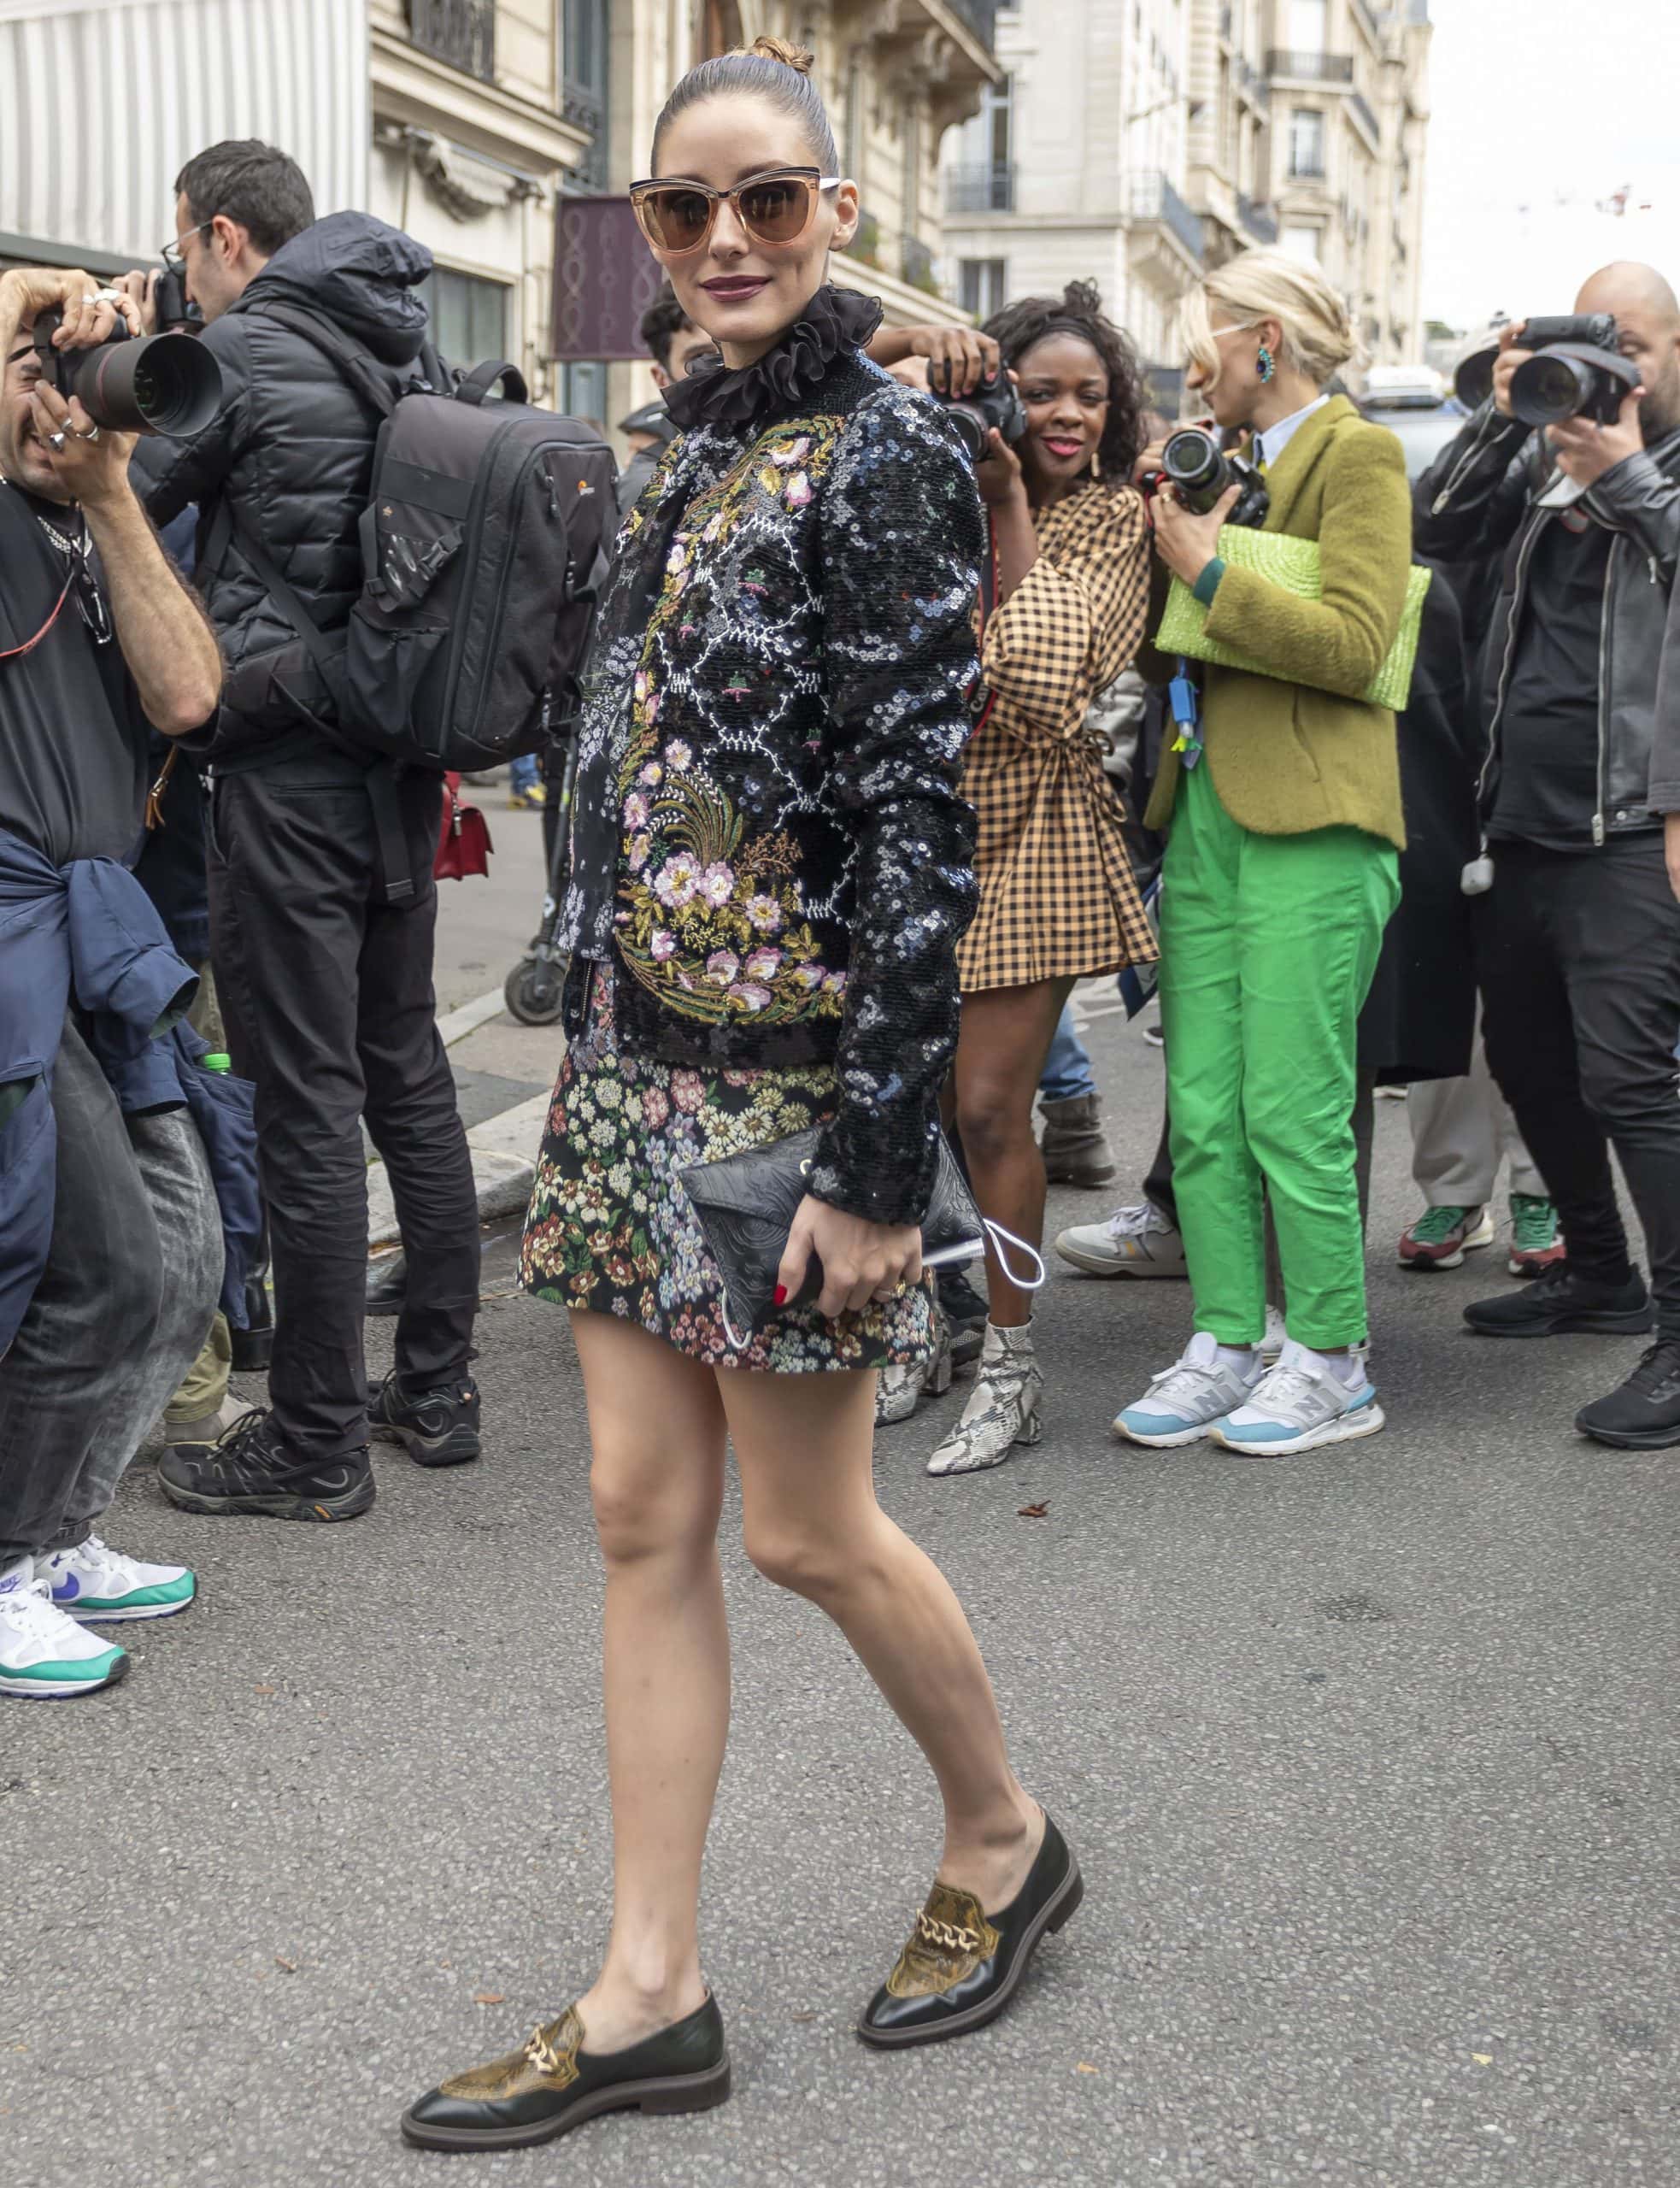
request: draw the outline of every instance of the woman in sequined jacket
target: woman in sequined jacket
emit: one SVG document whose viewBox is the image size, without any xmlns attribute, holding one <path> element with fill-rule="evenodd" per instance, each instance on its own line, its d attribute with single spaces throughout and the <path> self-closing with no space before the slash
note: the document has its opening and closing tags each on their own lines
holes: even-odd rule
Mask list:
<svg viewBox="0 0 1680 2188">
<path fill-rule="evenodd" d="M 681 2111 L 722 2101 L 730 2082 L 721 2016 L 701 1973 L 696 1900 L 730 1712 L 728 1638 L 717 1543 L 728 1443 L 737 1454 L 747 1554 L 761 1572 L 828 1612 L 929 1761 L 945 1806 L 944 1850 L 931 1897 L 857 2033 L 886 2049 L 963 2034 L 1004 2009 L 1039 1939 L 1072 1914 L 1084 1887 L 1066 1843 L 1015 1778 L 976 1642 L 949 1585 L 874 1501 L 872 1371 L 930 1354 L 932 1308 L 919 1240 L 937 1150 L 937 1098 L 957 1038 L 956 944 L 974 909 L 973 819 L 958 789 L 978 666 L 972 621 L 984 535 L 973 475 L 943 414 L 861 356 L 879 307 L 825 285 L 828 252 L 854 234 L 859 207 L 801 58 L 767 40 L 702 65 L 678 85 L 655 132 L 654 179 L 631 191 L 640 221 L 686 313 L 721 351 L 671 392 L 679 432 L 626 524 L 586 683 L 568 926 L 575 962 L 563 1066 L 525 1235 L 528 1288 L 571 1309 L 593 1444 L 592 1494 L 606 1569 L 604 1682 L 614 1845 L 614 1906 L 607 1958 L 589 1991 L 514 2053 L 432 2090 L 403 2118 L 411 2141 L 457 2150 L 548 2139 L 608 2107 Z M 778 1309 L 738 1347 L 681 1171 L 814 1126 L 820 1138 L 779 1271 Z M 821 1296 L 797 1303 L 811 1256 L 821 1260 Z M 788 1880 L 790 1933 L 802 1887 Z"/>
</svg>

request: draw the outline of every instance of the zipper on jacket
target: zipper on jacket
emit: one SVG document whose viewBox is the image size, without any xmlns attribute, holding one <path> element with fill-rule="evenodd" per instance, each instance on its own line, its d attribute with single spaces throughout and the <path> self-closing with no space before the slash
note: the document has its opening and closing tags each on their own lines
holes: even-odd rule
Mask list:
<svg viewBox="0 0 1680 2188">
<path fill-rule="evenodd" d="M 1593 839 L 1595 846 L 1601 847 L 1606 838 L 1606 775 L 1607 703 L 1610 683 L 1610 656 L 1612 623 L 1610 610 L 1617 552 L 1621 544 L 1621 533 L 1612 531 L 1607 562 L 1601 613 L 1601 650 L 1597 718 L 1598 744 L 1595 780 L 1598 809 L 1593 818 Z"/>
</svg>

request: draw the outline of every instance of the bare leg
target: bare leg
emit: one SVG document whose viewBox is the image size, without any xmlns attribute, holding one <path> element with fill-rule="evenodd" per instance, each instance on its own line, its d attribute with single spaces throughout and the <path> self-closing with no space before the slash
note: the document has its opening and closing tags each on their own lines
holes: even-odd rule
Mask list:
<svg viewBox="0 0 1680 2188">
<path fill-rule="evenodd" d="M 995 1698 L 973 1636 L 954 1592 L 932 1562 L 878 1507 L 872 1472 L 875 1376 L 825 1372 L 817 1375 L 725 1374 L 718 1379 L 740 1470 L 747 1553 L 767 1577 L 811 1600 L 833 1619 L 934 1770 L 946 1809 L 941 1877 L 976 1894 L 990 1913 L 1008 1905 L 1023 1885 L 1043 1838 L 1043 1817 L 1011 1770 Z"/>
<path fill-rule="evenodd" d="M 714 1374 L 645 1332 L 603 1315 L 579 1312 L 572 1318 L 584 1379 L 593 1453 L 591 1484 L 596 1526 L 606 1567 L 603 1668 L 614 1853 L 614 1900 L 610 1943 L 598 1979 L 578 2006 L 591 2052 L 619 2050 L 695 2011 L 705 1997 L 696 1938 L 702 1858 L 726 1741 L 730 1693 L 729 1643 L 716 1539 L 722 1494 L 726 1429 Z"/>
<path fill-rule="evenodd" d="M 955 1117 L 974 1192 L 983 1215 L 1036 1246 L 1042 1244 L 1046 1188 L 1044 1168 L 1032 1129 L 1033 1104 L 1058 1020 L 1074 983 L 1070 979 L 980 991 L 963 997 L 961 1026 L 954 1072 Z M 1013 1284 L 989 1243 L 986 1262 L 991 1323 L 1000 1327 L 1022 1327 L 1031 1317 L 1031 1295 Z"/>
</svg>

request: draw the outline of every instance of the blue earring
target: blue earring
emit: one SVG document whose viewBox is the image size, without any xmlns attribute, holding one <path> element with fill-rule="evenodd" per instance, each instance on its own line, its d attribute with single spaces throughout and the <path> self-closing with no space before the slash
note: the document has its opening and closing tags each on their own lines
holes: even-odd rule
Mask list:
<svg viewBox="0 0 1680 2188">
<path fill-rule="evenodd" d="M 1275 373 L 1275 363 L 1268 347 L 1263 344 L 1259 349 L 1256 361 L 1258 374 L 1262 383 L 1270 383 Z"/>
</svg>

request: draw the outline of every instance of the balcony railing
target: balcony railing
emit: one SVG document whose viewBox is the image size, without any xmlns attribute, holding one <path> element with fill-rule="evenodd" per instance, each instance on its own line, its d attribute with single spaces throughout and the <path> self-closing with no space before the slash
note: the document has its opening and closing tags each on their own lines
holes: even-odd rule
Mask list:
<svg viewBox="0 0 1680 2188">
<path fill-rule="evenodd" d="M 1261 244 L 1274 244 L 1278 240 L 1280 230 L 1277 216 L 1268 207 L 1257 202 L 1240 191 L 1237 194 L 1237 207 L 1239 220 L 1248 234 Z"/>
<path fill-rule="evenodd" d="M 1267 74 L 1273 78 L 1286 78 L 1307 81 L 1352 84 L 1354 78 L 1354 64 L 1353 56 L 1293 49 L 1271 49 L 1266 56 Z"/>
<path fill-rule="evenodd" d="M 409 30 L 414 44 L 453 67 L 485 81 L 494 81 L 495 0 L 408 0 Z"/>
<path fill-rule="evenodd" d="M 1355 116 L 1366 130 L 1374 148 L 1380 149 L 1381 138 L 1380 126 L 1376 114 L 1362 94 L 1356 90 L 1352 95 L 1349 103 Z"/>
<path fill-rule="evenodd" d="M 1199 263 L 1203 256 L 1203 232 L 1201 221 L 1165 175 L 1156 171 L 1134 174 L 1131 179 L 1127 209 L 1131 220 L 1140 222 L 1159 222 L 1172 233 Z"/>
<path fill-rule="evenodd" d="M 1011 211 L 1014 209 L 1016 170 L 1013 164 L 968 163 L 952 166 L 944 170 L 945 204 L 947 214 L 978 211 Z"/>
</svg>

